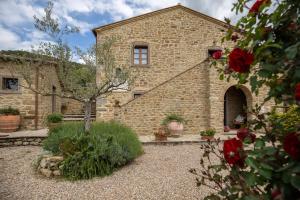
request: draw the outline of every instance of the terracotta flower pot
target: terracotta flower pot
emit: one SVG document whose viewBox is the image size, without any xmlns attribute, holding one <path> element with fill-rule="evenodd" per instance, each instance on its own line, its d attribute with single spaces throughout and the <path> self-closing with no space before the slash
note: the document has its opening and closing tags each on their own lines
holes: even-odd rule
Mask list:
<svg viewBox="0 0 300 200">
<path fill-rule="evenodd" d="M 14 132 L 19 129 L 20 123 L 20 115 L 0 115 L 0 132 L 11 133 L 9 132 Z"/>
<path fill-rule="evenodd" d="M 167 140 L 167 136 L 166 132 L 165 127 L 161 127 L 157 130 L 158 131 L 154 133 L 155 137 L 155 140 L 158 141 L 165 141 Z"/>
<path fill-rule="evenodd" d="M 155 140 L 158 141 L 167 141 L 167 136 L 165 135 L 155 135 Z"/>
<path fill-rule="evenodd" d="M 184 129 L 183 125 L 184 124 L 176 121 L 172 121 L 168 124 L 168 128 L 170 135 L 179 135 L 183 133 L 183 129 Z"/>
</svg>

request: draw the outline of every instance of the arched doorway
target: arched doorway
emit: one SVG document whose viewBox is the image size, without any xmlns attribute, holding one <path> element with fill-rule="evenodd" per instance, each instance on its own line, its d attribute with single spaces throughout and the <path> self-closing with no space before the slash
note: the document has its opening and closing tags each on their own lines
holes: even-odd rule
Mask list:
<svg viewBox="0 0 300 200">
<path fill-rule="evenodd" d="M 224 96 L 224 126 L 229 126 L 230 129 L 234 129 L 239 127 L 241 124 L 246 123 L 247 119 L 247 99 L 245 94 L 242 89 L 238 88 L 234 86 L 231 86 L 226 92 Z"/>
</svg>

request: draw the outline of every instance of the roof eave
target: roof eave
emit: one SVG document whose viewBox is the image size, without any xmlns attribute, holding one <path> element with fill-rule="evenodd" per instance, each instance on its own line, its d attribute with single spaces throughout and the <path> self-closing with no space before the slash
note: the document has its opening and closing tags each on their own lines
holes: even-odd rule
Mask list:
<svg viewBox="0 0 300 200">
<path fill-rule="evenodd" d="M 177 5 L 161 9 L 157 10 L 147 13 L 136 16 L 126 19 L 108 24 L 94 28 L 92 31 L 95 37 L 97 37 L 97 33 L 98 31 L 107 30 L 113 28 L 117 26 L 120 26 L 124 24 L 132 22 L 148 17 L 164 12 L 178 8 L 181 8 L 189 12 L 204 18 L 210 21 L 226 28 L 235 27 L 225 22 L 212 17 L 204 14 L 192 9 L 181 5 L 182 4 L 177 4 Z"/>
</svg>

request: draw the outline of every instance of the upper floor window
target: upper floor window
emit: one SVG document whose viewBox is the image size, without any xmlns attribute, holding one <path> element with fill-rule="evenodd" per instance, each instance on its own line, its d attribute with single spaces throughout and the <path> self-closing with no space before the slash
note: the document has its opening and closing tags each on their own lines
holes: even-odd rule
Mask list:
<svg viewBox="0 0 300 200">
<path fill-rule="evenodd" d="M 136 45 L 134 46 L 133 59 L 133 64 L 136 65 L 148 65 L 149 63 L 149 49 L 147 45 Z"/>
<path fill-rule="evenodd" d="M 18 78 L 12 78 L 2 77 L 2 90 L 11 91 L 18 91 L 19 89 L 19 82 Z"/>
</svg>

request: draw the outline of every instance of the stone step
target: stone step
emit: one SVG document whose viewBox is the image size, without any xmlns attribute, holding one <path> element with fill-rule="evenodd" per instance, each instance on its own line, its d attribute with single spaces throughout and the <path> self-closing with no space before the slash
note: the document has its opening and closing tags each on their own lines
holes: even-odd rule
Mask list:
<svg viewBox="0 0 300 200">
<path fill-rule="evenodd" d="M 83 121 L 84 119 L 84 117 L 80 118 L 64 118 L 63 121 Z M 90 119 L 92 120 L 90 121 L 95 121 L 95 117 Z"/>
<path fill-rule="evenodd" d="M 66 114 L 65 113 L 64 118 L 71 118 L 69 117 L 75 118 L 79 118 L 84 117 L 84 114 Z M 96 117 L 96 114 L 91 114 L 91 117 Z"/>
</svg>

